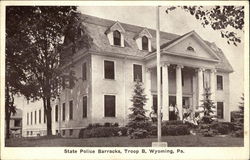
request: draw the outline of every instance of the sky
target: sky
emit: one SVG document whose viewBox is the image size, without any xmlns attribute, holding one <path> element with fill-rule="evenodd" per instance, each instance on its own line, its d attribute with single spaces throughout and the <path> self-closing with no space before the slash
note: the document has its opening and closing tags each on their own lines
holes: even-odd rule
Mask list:
<svg viewBox="0 0 250 160">
<path fill-rule="evenodd" d="M 166 6 L 162 6 L 160 9 L 160 30 L 163 31 L 177 34 L 182 35 L 193 30 L 199 34 L 203 39 L 211 42 L 215 42 L 218 47 L 222 49 L 225 55 L 234 69 L 234 72 L 230 74 L 230 110 L 238 110 L 238 103 L 240 102 L 240 98 L 244 90 L 243 82 L 244 78 L 244 46 L 243 33 L 242 31 L 238 32 L 242 39 L 242 43 L 237 46 L 227 44 L 226 39 L 221 38 L 219 31 L 215 31 L 208 26 L 205 28 L 203 28 L 199 21 L 195 19 L 195 17 L 180 9 L 175 10 L 168 14 L 165 13 Z M 77 9 L 82 13 L 90 15 L 122 22 L 141 26 L 154 29 L 156 28 L 156 7 L 154 6 L 104 6 L 82 6 Z M 25 101 L 21 98 L 17 98 L 16 103 L 19 108 L 22 108 L 27 105 Z"/>
</svg>

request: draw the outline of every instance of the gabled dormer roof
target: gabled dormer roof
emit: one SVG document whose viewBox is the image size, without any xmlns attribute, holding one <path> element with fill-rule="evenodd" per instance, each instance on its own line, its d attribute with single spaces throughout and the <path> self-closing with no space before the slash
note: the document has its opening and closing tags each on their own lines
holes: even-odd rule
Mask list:
<svg viewBox="0 0 250 160">
<path fill-rule="evenodd" d="M 105 31 L 105 35 L 106 34 L 110 32 L 114 32 L 113 31 L 117 30 L 122 33 L 125 33 L 125 30 L 120 23 L 120 22 L 117 21 Z"/>
<path fill-rule="evenodd" d="M 152 38 L 152 36 L 148 30 L 147 28 L 143 28 L 134 38 L 134 39 L 138 39 L 137 38 L 145 36 L 150 39 Z"/>
</svg>

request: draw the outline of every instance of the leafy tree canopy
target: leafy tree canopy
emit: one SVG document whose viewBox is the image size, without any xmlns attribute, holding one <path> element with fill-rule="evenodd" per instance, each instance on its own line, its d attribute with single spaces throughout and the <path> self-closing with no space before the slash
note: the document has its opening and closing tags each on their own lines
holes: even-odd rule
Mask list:
<svg viewBox="0 0 250 160">
<path fill-rule="evenodd" d="M 207 26 L 211 26 L 213 30 L 220 30 L 222 39 L 223 38 L 227 38 L 227 43 L 229 44 L 233 43 L 237 47 L 237 43 L 241 43 L 241 38 L 233 31 L 229 31 L 230 27 L 235 29 L 238 30 L 243 30 L 244 28 L 244 6 L 215 6 L 211 7 L 207 6 L 171 6 L 166 9 L 167 14 L 176 9 L 176 8 L 180 8 L 194 16 L 197 20 L 201 21 L 201 23 L 203 27 Z"/>
</svg>

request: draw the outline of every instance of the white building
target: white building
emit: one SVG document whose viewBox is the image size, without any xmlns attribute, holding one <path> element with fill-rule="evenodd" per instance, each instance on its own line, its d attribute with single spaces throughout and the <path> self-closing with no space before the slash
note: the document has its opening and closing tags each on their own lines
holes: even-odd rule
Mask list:
<svg viewBox="0 0 250 160">
<path fill-rule="evenodd" d="M 53 135 L 60 131 L 62 135 L 69 136 L 78 136 L 79 130 L 91 123 L 119 123 L 119 125 L 125 125 L 128 120 L 128 115 L 130 112 L 132 93 L 135 79 L 138 78 L 144 83 L 145 91 L 148 98 L 146 109 L 150 111 L 153 105 L 157 105 L 156 62 L 156 35 L 155 30 L 145 28 L 120 22 L 93 17 L 88 15 L 82 15 L 87 31 L 93 39 L 93 43 L 90 49 L 81 49 L 72 57 L 73 61 L 73 69 L 78 79 L 73 89 L 64 88 L 60 96 L 54 103 L 52 111 L 52 121 Z M 220 121 L 230 121 L 229 98 L 229 75 L 233 70 L 221 49 L 214 44 L 203 40 L 194 30 L 181 36 L 165 32 L 161 32 L 161 55 L 162 77 L 161 84 L 163 104 L 162 103 L 163 120 L 169 120 L 173 119 L 169 115 L 169 105 L 176 105 L 181 114 L 183 106 L 192 108 L 194 112 L 199 109 L 204 91 L 204 87 L 210 87 L 212 94 L 211 99 L 217 104 L 216 113 Z M 45 124 L 43 118 L 43 109 L 42 108 L 34 107 L 24 110 L 23 119 L 24 136 L 38 134 L 43 135 Z M 65 72 L 69 72 L 69 68 L 65 67 Z M 69 47 L 63 52 L 67 52 L 71 49 Z M 182 120 L 182 113 L 180 117 Z"/>
</svg>

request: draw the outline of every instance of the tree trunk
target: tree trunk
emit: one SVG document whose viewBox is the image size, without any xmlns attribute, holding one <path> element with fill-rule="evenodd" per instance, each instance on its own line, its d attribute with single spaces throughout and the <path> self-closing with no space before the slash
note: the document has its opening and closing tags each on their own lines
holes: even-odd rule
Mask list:
<svg viewBox="0 0 250 160">
<path fill-rule="evenodd" d="M 50 98 L 47 98 L 46 100 L 47 108 L 46 112 L 47 122 L 47 133 L 48 137 L 50 135 L 52 135 L 52 123 L 51 119 L 52 121 L 51 116 L 51 107 Z"/>
</svg>

